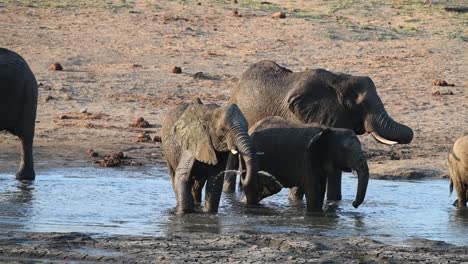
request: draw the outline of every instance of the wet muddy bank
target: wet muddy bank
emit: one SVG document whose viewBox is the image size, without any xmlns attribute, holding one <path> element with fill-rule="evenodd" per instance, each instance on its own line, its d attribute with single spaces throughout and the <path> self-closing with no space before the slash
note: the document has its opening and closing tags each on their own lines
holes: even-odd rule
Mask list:
<svg viewBox="0 0 468 264">
<path fill-rule="evenodd" d="M 411 245 L 407 246 L 397 246 L 385 244 L 363 237 L 340 238 L 292 233 L 278 234 L 248 234 L 244 233 L 228 234 L 200 233 L 176 233 L 160 237 L 125 236 L 95 237 L 80 233 L 69 233 L 7 234 L 2 236 L 0 240 L 0 263 L 20 263 L 42 261 L 53 263 L 67 262 L 80 263 L 180 263 L 184 262 L 215 263 L 225 262 L 246 263 L 267 263 L 280 262 L 302 263 L 311 262 L 344 263 L 397 263 L 420 262 L 443 263 L 459 263 L 468 261 L 468 246 L 459 247 L 441 242 L 421 239 L 415 239 L 408 241 Z"/>
</svg>

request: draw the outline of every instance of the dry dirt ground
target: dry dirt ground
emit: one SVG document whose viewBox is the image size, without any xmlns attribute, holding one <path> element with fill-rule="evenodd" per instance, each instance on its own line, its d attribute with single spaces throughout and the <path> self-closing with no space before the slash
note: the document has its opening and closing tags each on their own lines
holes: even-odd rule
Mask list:
<svg viewBox="0 0 468 264">
<path fill-rule="evenodd" d="M 28 61 L 40 84 L 35 149 L 35 159 L 37 170 L 65 166 L 93 166 L 86 152 L 90 147 L 102 155 L 114 151 L 122 151 L 142 164 L 163 164 L 159 142 L 136 142 L 138 132 L 146 131 L 153 136 L 159 133 L 163 115 L 170 107 L 198 96 L 205 102 L 223 103 L 229 98 L 230 88 L 251 64 L 264 59 L 271 59 L 294 71 L 320 67 L 352 74 L 370 76 L 374 81 L 387 110 L 394 119 L 413 128 L 415 135 L 411 144 L 390 147 L 376 143 L 368 134 L 361 137 L 369 158 L 371 176 L 377 178 L 447 177 L 446 155 L 455 139 L 468 132 L 468 17 L 466 13 L 447 12 L 442 8 L 448 5 L 466 4 L 466 1 L 433 1 L 429 6 L 420 1 L 324 1 L 299 1 L 271 0 L 267 2 L 248 0 L 151 1 L 99 0 L 60 1 L 0 0 L 0 46 L 16 51 Z M 14 172 L 18 165 L 19 142 L 12 136 L 0 134 L 0 170 Z M 151 128 L 135 128 L 128 126 L 140 115 L 150 122 Z M 247 254 L 253 240 L 269 237 L 249 237 L 240 250 Z M 143 250 L 157 247 L 158 239 L 143 240 Z M 183 249 L 192 245 L 178 245 L 176 237 L 165 242 L 171 248 Z M 441 79 L 456 85 L 452 87 L 432 86 L 435 79 Z M 63 66 L 64 71 L 52 71 L 47 68 L 56 61 Z M 365 260 L 372 255 L 358 253 L 346 257 Z M 286 19 L 270 17 L 276 11 L 285 11 Z M 336 242 L 338 248 L 355 242 L 345 240 Z M 132 249 L 137 250 L 140 242 L 129 239 Z M 109 244 L 111 248 L 123 238 L 111 238 Z M 174 65 L 182 68 L 182 74 L 172 74 Z M 204 245 L 209 252 L 221 250 L 215 242 L 214 248 Z M 444 254 L 452 251 L 443 249 L 429 254 Z M 272 259 L 284 260 L 280 251 Z M 92 242 L 103 246 L 106 239 Z M 245 240 L 239 236 L 229 243 Z M 400 248 L 402 258 L 406 251 Z"/>
</svg>

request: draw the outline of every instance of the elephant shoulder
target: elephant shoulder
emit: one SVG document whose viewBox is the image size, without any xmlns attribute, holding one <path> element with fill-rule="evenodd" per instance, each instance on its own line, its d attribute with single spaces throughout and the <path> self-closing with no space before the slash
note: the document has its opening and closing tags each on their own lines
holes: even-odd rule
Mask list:
<svg viewBox="0 0 468 264">
<path fill-rule="evenodd" d="M 270 60 L 264 60 L 251 65 L 243 74 L 240 80 L 251 80 L 251 79 L 255 80 L 259 79 L 262 80 L 266 80 L 266 78 L 281 78 L 293 72 L 286 68 L 279 65 L 275 62 Z"/>
</svg>

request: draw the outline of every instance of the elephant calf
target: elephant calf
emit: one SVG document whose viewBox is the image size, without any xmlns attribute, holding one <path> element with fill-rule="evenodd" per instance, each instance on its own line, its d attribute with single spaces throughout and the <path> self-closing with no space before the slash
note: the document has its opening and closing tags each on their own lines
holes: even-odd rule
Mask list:
<svg viewBox="0 0 468 264">
<path fill-rule="evenodd" d="M 450 177 L 450 192 L 452 192 L 454 187 L 457 193 L 458 199 L 458 207 L 466 207 L 468 196 L 468 134 L 456 140 L 449 154 L 448 161 L 449 165 Z"/>
<path fill-rule="evenodd" d="M 213 104 L 204 105 L 198 98 L 189 104 L 183 104 L 171 110 L 164 119 L 162 129 L 162 146 L 169 170 L 173 187 L 177 201 L 177 214 L 194 212 L 194 203 L 201 203 L 201 191 L 206 181 L 205 212 L 217 212 L 224 178 L 222 173 L 225 169 L 229 153 L 239 154 L 245 164 L 246 172 L 245 177 L 241 177 L 241 181 L 244 187 L 247 204 L 255 204 L 259 201 L 259 197 L 271 195 L 264 187 L 273 185 L 261 183 L 268 178 L 264 178 L 258 186 L 257 155 L 248 132 L 247 122 L 238 107 L 234 104 L 221 107 Z M 275 193 L 280 191 L 280 187 L 271 191 Z"/>
<path fill-rule="evenodd" d="M 322 211 L 327 182 L 327 178 L 333 178 L 334 184 L 341 184 L 341 172 L 355 170 L 358 175 L 358 182 L 356 198 L 352 205 L 356 208 L 362 203 L 365 197 L 369 176 L 367 162 L 362 151 L 360 142 L 354 132 L 348 129 L 328 128 L 315 123 L 309 124 L 301 124 L 278 117 L 267 117 L 254 124 L 249 131 L 257 151 L 264 154 L 259 155 L 259 170 L 268 172 L 275 177 L 284 188 L 299 187 L 306 195 L 307 211 Z"/>
<path fill-rule="evenodd" d="M 14 52 L 0 47 L 0 131 L 6 130 L 20 139 L 22 144 L 22 157 L 20 167 L 15 177 L 20 180 L 35 180 L 35 175 L 33 160 L 33 153 L 32 153 L 38 95 L 36 79 L 25 60 L 21 56 Z"/>
</svg>

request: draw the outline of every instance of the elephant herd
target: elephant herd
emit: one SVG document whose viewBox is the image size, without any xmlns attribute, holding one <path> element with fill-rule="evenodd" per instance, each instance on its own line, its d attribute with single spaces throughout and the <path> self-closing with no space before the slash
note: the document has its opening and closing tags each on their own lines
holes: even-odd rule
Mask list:
<svg viewBox="0 0 468 264">
<path fill-rule="evenodd" d="M 364 200 L 369 178 L 368 165 L 357 135 L 369 133 L 378 141 L 385 144 L 406 144 L 411 142 L 413 137 L 412 129 L 393 120 L 387 113 L 372 80 L 368 77 L 336 73 L 323 69 L 314 69 L 301 72 L 293 72 L 267 59 L 254 64 L 247 69 L 233 89 L 231 98 L 224 106 L 205 104 L 197 97 L 188 103 L 183 103 L 168 111 L 162 123 L 162 146 L 176 199 L 176 210 L 177 214 L 192 213 L 200 209 L 203 187 L 205 191 L 203 211 L 213 213 L 218 211 L 222 192 L 233 192 L 236 186 L 236 177 L 240 174 L 240 184 L 245 194 L 245 204 L 255 205 L 264 198 L 278 192 L 284 187 L 289 189 L 289 199 L 301 200 L 305 194 L 307 211 L 321 212 L 325 196 L 329 200 L 341 200 L 341 173 L 355 171 L 358 178 L 357 190 L 353 206 L 357 208 Z M 12 51 L 0 47 L 0 131 L 5 130 L 17 136 L 22 142 L 21 164 L 16 176 L 18 180 L 35 180 L 32 151 L 38 94 L 36 79 L 24 59 Z M 450 190 L 457 189 L 459 207 L 466 207 L 468 192 L 468 135 L 456 141 L 449 155 L 449 163 L 451 178 Z"/>
</svg>

